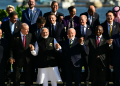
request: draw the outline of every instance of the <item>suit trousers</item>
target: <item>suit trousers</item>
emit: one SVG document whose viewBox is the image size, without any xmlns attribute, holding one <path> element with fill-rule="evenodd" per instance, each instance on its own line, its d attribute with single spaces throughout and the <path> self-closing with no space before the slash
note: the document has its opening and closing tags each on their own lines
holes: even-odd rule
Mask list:
<svg viewBox="0 0 120 86">
<path fill-rule="evenodd" d="M 5 86 L 5 69 L 2 67 L 0 67 L 0 86 Z"/>
<path fill-rule="evenodd" d="M 103 66 L 103 65 L 100 59 L 98 58 L 96 58 L 96 65 L 95 65 L 92 67 L 91 65 L 90 70 L 90 77 L 92 82 L 92 86 L 105 86 L 106 82 L 106 73 L 107 75 L 106 71 L 107 73 L 107 68 Z"/>
<path fill-rule="evenodd" d="M 16 61 L 16 64 L 15 62 L 13 67 L 14 69 L 13 74 L 14 72 L 13 86 L 20 86 L 20 83 L 21 73 L 22 75 L 21 71 L 22 67 L 23 67 L 25 79 L 25 86 L 31 86 L 31 63 L 27 63 L 27 61 L 23 60 L 19 60 L 22 62 L 17 61 L 19 62 Z M 17 64 L 20 63 L 22 64 Z"/>
<path fill-rule="evenodd" d="M 66 82 L 66 86 L 72 86 L 72 83 L 74 77 L 75 86 L 81 86 L 81 67 L 74 67 L 73 63 L 72 65 L 72 60 L 71 62 L 71 66 L 70 67 L 66 67 L 65 70 Z"/>
</svg>

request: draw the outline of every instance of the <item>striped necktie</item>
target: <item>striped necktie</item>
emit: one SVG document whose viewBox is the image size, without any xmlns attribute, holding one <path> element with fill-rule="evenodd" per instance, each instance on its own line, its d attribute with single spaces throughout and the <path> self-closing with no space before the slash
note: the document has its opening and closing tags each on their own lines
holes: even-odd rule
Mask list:
<svg viewBox="0 0 120 86">
<path fill-rule="evenodd" d="M 73 41 L 71 38 L 70 43 L 69 45 L 71 49 Z"/>
<path fill-rule="evenodd" d="M 110 34 L 109 35 L 111 39 L 112 33 L 112 25 L 108 25 L 110 26 Z"/>
</svg>

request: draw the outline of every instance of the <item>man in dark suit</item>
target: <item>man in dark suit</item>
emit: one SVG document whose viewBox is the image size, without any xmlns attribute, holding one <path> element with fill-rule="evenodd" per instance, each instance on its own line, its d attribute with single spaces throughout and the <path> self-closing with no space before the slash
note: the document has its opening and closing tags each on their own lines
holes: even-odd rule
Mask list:
<svg viewBox="0 0 120 86">
<path fill-rule="evenodd" d="M 119 28 L 119 33 L 113 36 L 113 44 L 112 42 L 113 47 L 113 51 L 112 60 L 111 59 L 113 67 L 114 68 L 115 76 L 115 86 L 120 86 L 120 26 Z"/>
<path fill-rule="evenodd" d="M 108 38 L 113 38 L 113 36 L 119 33 L 119 23 L 115 22 L 114 19 L 114 13 L 112 11 L 108 11 L 106 14 L 106 21 L 101 24 L 103 28 L 104 32 L 103 33 L 104 36 Z M 112 58 L 111 55 L 112 57 L 112 50 L 106 55 L 110 58 Z M 109 64 L 111 64 L 111 59 L 110 59 Z M 107 76 L 109 80 L 109 75 L 107 75 Z M 110 69 L 107 70 L 110 71 Z M 109 72 L 108 74 L 110 74 Z M 108 79 L 107 81 L 109 81 Z M 114 77 L 114 76 L 113 75 L 113 77 Z M 113 80 L 113 82 L 114 82 L 114 81 Z"/>
<path fill-rule="evenodd" d="M 87 22 L 87 16 L 85 15 L 81 15 L 79 19 L 80 25 L 75 28 L 76 32 L 76 36 L 77 38 L 84 37 L 85 41 L 92 33 L 90 26 L 86 24 Z M 83 56 L 82 54 L 83 62 L 84 62 L 85 74 L 84 72 L 86 86 L 89 86 L 89 79 L 90 73 L 88 65 L 88 55 L 84 54 Z M 89 47 L 86 47 L 86 49 L 89 53 Z"/>
<path fill-rule="evenodd" d="M 88 39 L 83 42 L 84 37 L 83 39 L 83 37 L 79 38 L 81 39 L 79 40 L 81 45 L 85 46 L 85 45 L 89 46 L 89 57 L 88 61 L 90 70 L 90 75 L 92 82 L 92 86 L 105 86 L 106 82 L 106 78 L 107 70 L 109 66 L 108 59 L 110 58 L 106 57 L 106 55 L 109 51 L 112 46 L 110 45 L 112 45 L 112 41 L 114 40 L 111 39 L 109 40 L 102 35 L 103 31 L 103 30 L 102 26 L 98 25 L 100 26 L 96 27 L 95 31 L 95 35 L 90 36 Z"/>
<path fill-rule="evenodd" d="M 99 19 L 99 14 L 95 12 L 95 7 L 92 5 L 90 5 L 88 11 L 89 12 L 82 13 L 79 15 L 86 15 L 88 20 L 87 22 L 88 26 L 89 24 L 92 30 L 92 33 L 96 32 L 95 31 L 96 26 L 98 26 L 100 24 Z"/>
<path fill-rule="evenodd" d="M 53 1 L 51 5 L 51 11 L 44 14 L 44 16 L 46 19 L 46 24 L 47 26 L 50 22 L 49 21 L 49 15 L 52 13 L 54 13 L 57 19 L 55 20 L 58 22 L 62 22 L 63 16 L 64 18 L 64 14 L 63 14 L 59 12 L 57 12 L 57 11 L 59 7 L 59 3 L 57 1 Z M 62 19 L 61 18 L 62 16 Z"/>
<path fill-rule="evenodd" d="M 5 70 L 7 62 L 8 58 L 9 60 L 8 47 L 8 41 L 4 38 L 2 38 L 2 31 L 0 28 L 0 86 L 5 86 Z"/>
<path fill-rule="evenodd" d="M 13 82 L 13 86 L 20 86 L 21 69 L 23 67 L 25 75 L 25 86 L 30 86 L 31 84 L 31 55 L 29 45 L 30 44 L 34 43 L 34 42 L 33 38 L 34 39 L 31 33 L 29 33 L 29 27 L 26 23 L 22 23 L 21 27 L 21 31 L 15 34 L 14 33 L 14 38 L 13 38 L 11 46 L 12 48 L 11 47 L 11 51 L 13 54 L 13 59 L 11 56 L 10 61 L 11 65 L 12 64 L 14 63 L 13 67 L 14 71 L 13 74 L 14 72 L 14 77 L 13 75 L 14 79 Z M 11 55 L 12 57 L 12 54 Z"/>
<path fill-rule="evenodd" d="M 74 28 L 70 28 L 67 33 L 68 37 L 68 39 L 64 41 L 63 40 L 62 49 L 62 55 L 63 63 L 65 71 L 66 82 L 66 86 L 72 86 L 72 80 L 73 82 L 72 77 L 73 76 L 74 76 L 75 84 L 75 86 L 81 86 L 81 73 L 82 61 L 81 52 L 85 49 L 83 49 L 84 47 L 80 45 L 79 41 L 78 41 L 79 39 L 75 37 L 76 33 L 75 29 Z"/>
<path fill-rule="evenodd" d="M 30 26 L 35 23 L 36 23 L 37 18 L 40 16 L 42 16 L 42 11 L 41 10 L 34 7 L 35 5 L 35 0 L 28 0 L 28 2 L 29 8 L 23 11 L 22 14 L 22 20 L 21 21 L 28 24 Z"/>
<path fill-rule="evenodd" d="M 64 36 L 64 26 L 58 22 L 56 22 L 56 17 L 54 13 L 51 13 L 49 16 L 49 23 L 50 21 L 49 25 L 45 26 L 49 28 L 49 35 L 50 37 L 54 37 L 57 41 L 59 44 L 61 42 Z"/>
<path fill-rule="evenodd" d="M 9 20 L 2 23 L 1 27 L 4 33 L 4 39 L 5 37 L 8 41 L 8 51 L 10 48 L 11 43 L 11 39 L 12 39 L 14 34 L 20 31 L 21 22 L 19 21 L 17 21 L 17 19 L 18 17 L 16 12 L 14 11 L 10 13 L 9 16 Z M 11 77 L 11 63 L 10 65 L 9 60 L 6 67 L 6 76 L 8 84 L 10 85 L 11 79 L 12 75 Z M 10 52 L 9 50 L 9 52 L 8 55 Z"/>
</svg>

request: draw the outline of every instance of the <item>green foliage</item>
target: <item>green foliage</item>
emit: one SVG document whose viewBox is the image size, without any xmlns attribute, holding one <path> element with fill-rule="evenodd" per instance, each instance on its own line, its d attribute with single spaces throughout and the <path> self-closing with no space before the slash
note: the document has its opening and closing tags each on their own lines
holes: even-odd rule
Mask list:
<svg viewBox="0 0 120 86">
<path fill-rule="evenodd" d="M 0 21 L 2 21 L 4 17 L 7 17 L 8 15 L 6 11 L 7 10 L 1 9 L 0 10 Z"/>
<path fill-rule="evenodd" d="M 6 11 L 7 10 L 1 9 L 0 10 L 0 21 L 2 21 L 4 17 L 7 17 L 8 15 Z M 17 12 L 19 20 L 21 21 L 22 13 L 22 8 L 17 6 L 15 11 Z M 23 6 L 23 10 L 27 9 L 25 8 L 27 7 Z"/>
</svg>

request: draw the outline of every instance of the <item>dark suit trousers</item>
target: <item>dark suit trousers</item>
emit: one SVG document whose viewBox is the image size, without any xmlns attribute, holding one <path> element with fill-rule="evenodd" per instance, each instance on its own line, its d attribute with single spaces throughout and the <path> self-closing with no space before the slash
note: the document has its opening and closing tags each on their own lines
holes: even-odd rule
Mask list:
<svg viewBox="0 0 120 86">
<path fill-rule="evenodd" d="M 91 65 L 90 70 L 90 77 L 92 82 L 92 86 L 105 86 L 106 80 L 106 73 L 107 75 L 106 70 L 108 69 L 104 67 L 100 59 L 99 58 L 95 58 L 98 59 L 96 61 L 96 65 L 95 65 L 92 67 Z"/>
<path fill-rule="evenodd" d="M 120 86 L 120 63 L 115 66 L 114 67 L 115 79 L 115 86 Z"/>
<path fill-rule="evenodd" d="M 0 68 L 0 86 L 5 86 L 5 68 L 1 67 Z"/>
<path fill-rule="evenodd" d="M 75 86 L 81 86 L 81 67 L 74 67 L 71 61 L 71 66 L 70 67 L 66 67 L 65 70 L 66 82 L 66 86 L 72 86 L 72 82 L 74 78 L 75 84 Z"/>
<path fill-rule="evenodd" d="M 20 83 L 21 73 L 22 75 L 21 71 L 22 67 L 23 67 L 25 79 L 25 86 L 30 86 L 31 84 L 31 63 L 27 63 L 25 60 L 21 60 L 17 62 L 17 60 L 15 64 L 14 62 L 14 73 L 13 86 L 20 86 Z M 20 65 L 20 63 L 21 63 L 21 64 Z"/>
</svg>

